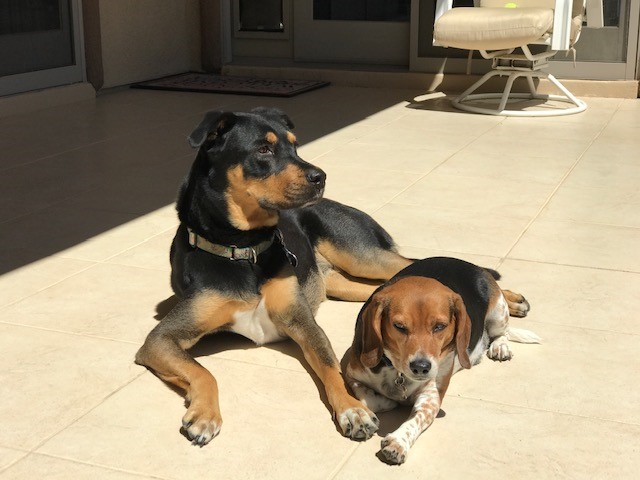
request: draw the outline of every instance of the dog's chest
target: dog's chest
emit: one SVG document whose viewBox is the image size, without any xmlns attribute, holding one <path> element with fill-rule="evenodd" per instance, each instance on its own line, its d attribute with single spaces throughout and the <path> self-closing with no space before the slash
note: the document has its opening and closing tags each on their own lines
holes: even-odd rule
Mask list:
<svg viewBox="0 0 640 480">
<path fill-rule="evenodd" d="M 397 370 L 392 367 L 384 367 L 375 373 L 369 369 L 359 370 L 356 374 L 350 373 L 350 375 L 384 396 L 402 404 L 411 404 L 411 398 L 423 385 L 423 383 L 415 382 L 406 377 L 400 377 Z"/>
<path fill-rule="evenodd" d="M 233 315 L 234 321 L 229 330 L 245 337 L 260 345 L 282 340 L 287 337 L 280 334 L 280 333 L 271 319 L 266 308 L 264 299 L 262 299 L 254 309 L 242 312 L 238 312 Z"/>
</svg>

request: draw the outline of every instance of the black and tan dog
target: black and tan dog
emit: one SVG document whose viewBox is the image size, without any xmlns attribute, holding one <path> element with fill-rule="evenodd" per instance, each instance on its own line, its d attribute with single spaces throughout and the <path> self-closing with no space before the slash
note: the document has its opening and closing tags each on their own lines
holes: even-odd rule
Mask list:
<svg viewBox="0 0 640 480">
<path fill-rule="evenodd" d="M 322 198 L 326 173 L 298 157 L 293 126 L 288 117 L 278 110 L 260 108 L 249 113 L 209 112 L 189 138 L 191 145 L 200 150 L 180 190 L 177 205 L 180 224 L 171 248 L 172 288 L 181 302 L 151 331 L 136 357 L 136 362 L 149 368 L 163 380 L 185 391 L 189 406 L 182 420 L 185 431 L 195 444 L 204 445 L 218 434 L 222 423 L 216 379 L 186 351 L 205 335 L 220 331 L 236 332 L 260 344 L 291 338 L 300 346 L 306 359 L 324 385 L 335 418 L 344 435 L 357 439 L 369 438 L 379 427 L 374 413 L 347 392 L 337 359 L 325 334 L 313 318 L 320 304 L 326 297 L 364 302 L 377 287 L 412 262 L 396 253 L 392 239 L 373 219 L 358 210 Z M 522 308 L 514 302 L 513 309 Z"/>
<path fill-rule="evenodd" d="M 434 257 L 417 261 L 404 269 L 377 290 L 366 303 L 358 316 L 353 344 L 349 352 L 346 376 L 349 386 L 359 399 L 374 412 L 390 410 L 399 404 L 412 405 L 411 415 L 397 430 L 387 435 L 382 441 L 382 454 L 388 463 L 403 463 L 410 448 L 422 432 L 430 426 L 438 412 L 452 375 L 463 368 L 467 369 L 479 362 L 484 352 L 493 360 L 504 361 L 513 358 L 507 340 L 538 344 L 539 338 L 533 332 L 509 327 L 509 303 L 518 296 L 524 313 L 528 308 L 527 301 L 512 292 L 501 290 L 496 282 L 500 277 L 499 273 L 458 259 L 443 257 Z"/>
</svg>

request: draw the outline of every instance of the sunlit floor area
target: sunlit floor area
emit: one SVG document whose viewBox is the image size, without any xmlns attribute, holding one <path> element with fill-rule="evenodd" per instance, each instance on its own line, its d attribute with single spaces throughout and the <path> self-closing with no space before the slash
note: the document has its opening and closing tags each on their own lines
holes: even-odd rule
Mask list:
<svg viewBox="0 0 640 480">
<path fill-rule="evenodd" d="M 331 86 L 288 99 L 119 89 L 91 100 L 0 119 L 0 479 L 125 479 L 277 479 L 636 478 L 640 469 L 639 309 L 640 302 L 640 100 L 585 98 L 589 109 L 578 115 L 549 118 L 511 118 L 464 113 L 451 109 L 449 97 L 425 96 L 419 91 Z M 489 359 L 454 376 L 442 406 L 444 413 L 417 441 L 403 466 L 388 466 L 379 459 L 380 440 L 408 416 L 407 409 L 381 414 L 380 432 L 367 442 L 355 442 L 341 436 L 325 403 L 325 397 L 296 344 L 289 341 L 261 347 L 232 334 L 208 336 L 191 351 L 217 378 L 224 424 L 220 435 L 203 448 L 194 447 L 180 432 L 185 400 L 133 360 L 134 354 L 162 314 L 162 305 L 170 296 L 168 249 L 178 222 L 173 204 L 179 185 L 195 156 L 185 139 L 208 110 L 248 110 L 261 105 L 282 108 L 295 122 L 301 157 L 327 171 L 326 197 L 363 209 L 389 231 L 405 256 L 453 256 L 501 271 L 501 287 L 524 293 L 533 308 L 526 319 L 511 319 L 514 326 L 531 329 L 544 339 L 541 345 L 511 344 L 514 360 L 500 364 Z M 351 344 L 360 304 L 326 301 L 316 316 L 340 359 Z"/>
</svg>

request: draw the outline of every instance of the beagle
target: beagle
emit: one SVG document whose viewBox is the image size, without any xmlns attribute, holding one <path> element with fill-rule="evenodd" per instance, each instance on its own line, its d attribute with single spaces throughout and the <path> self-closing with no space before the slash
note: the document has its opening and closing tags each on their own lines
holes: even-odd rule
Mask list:
<svg viewBox="0 0 640 480">
<path fill-rule="evenodd" d="M 506 290 L 502 291 L 496 282 L 500 277 L 499 273 L 455 258 L 435 257 L 418 261 L 404 269 L 375 291 L 360 311 L 356 325 L 355 336 L 348 358 L 346 373 L 347 382 L 354 394 L 373 412 L 389 411 L 400 404 L 413 406 L 410 418 L 381 441 L 382 454 L 388 463 L 399 464 L 404 462 L 410 448 L 422 432 L 429 427 L 438 413 L 452 375 L 463 367 L 467 369 L 480 362 L 483 352 L 487 352 L 489 358 L 500 361 L 510 360 L 513 356 L 507 340 L 525 343 L 539 343 L 539 336 L 526 330 L 509 328 L 509 303 L 516 302 L 528 311 L 529 305 L 522 296 Z"/>
</svg>

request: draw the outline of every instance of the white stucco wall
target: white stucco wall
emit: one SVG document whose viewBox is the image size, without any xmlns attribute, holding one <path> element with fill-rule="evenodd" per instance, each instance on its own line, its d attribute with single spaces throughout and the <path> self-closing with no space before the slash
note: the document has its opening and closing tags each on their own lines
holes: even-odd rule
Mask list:
<svg viewBox="0 0 640 480">
<path fill-rule="evenodd" d="M 198 0 L 100 0 L 100 22 L 102 46 L 102 62 L 104 74 L 104 88 L 155 78 L 200 68 L 200 13 Z"/>
</svg>

